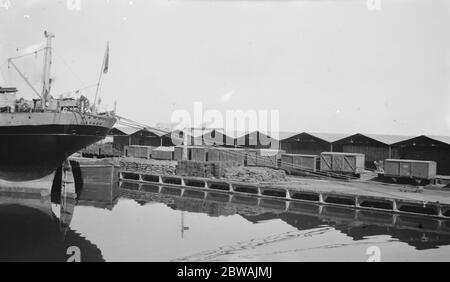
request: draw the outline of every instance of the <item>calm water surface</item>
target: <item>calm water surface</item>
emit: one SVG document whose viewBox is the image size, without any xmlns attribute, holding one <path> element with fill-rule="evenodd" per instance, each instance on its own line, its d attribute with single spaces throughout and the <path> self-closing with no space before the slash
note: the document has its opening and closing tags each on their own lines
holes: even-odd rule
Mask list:
<svg viewBox="0 0 450 282">
<path fill-rule="evenodd" d="M 371 255 L 367 253 L 368 248 L 374 246 L 379 248 L 382 261 L 450 261 L 450 223 L 421 218 L 399 216 L 395 218 L 390 214 L 385 213 L 357 212 L 351 209 L 323 207 L 303 204 L 291 204 L 287 210 L 286 202 L 267 200 L 263 201 L 250 197 L 239 197 L 217 193 L 206 194 L 193 190 L 186 190 L 181 197 L 181 190 L 170 188 L 159 189 L 153 186 L 138 187 L 132 184 L 122 184 L 122 186 L 86 185 L 79 191 L 77 200 L 64 199 L 59 203 L 51 202 L 47 199 L 3 192 L 0 195 L 0 260 L 67 260 L 66 250 L 73 245 L 80 249 L 82 260 L 127 261 L 367 261 Z"/>
</svg>

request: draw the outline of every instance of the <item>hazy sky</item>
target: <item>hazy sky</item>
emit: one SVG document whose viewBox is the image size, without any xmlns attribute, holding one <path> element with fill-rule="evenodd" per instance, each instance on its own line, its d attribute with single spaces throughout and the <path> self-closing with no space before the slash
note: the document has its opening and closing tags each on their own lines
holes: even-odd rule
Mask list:
<svg viewBox="0 0 450 282">
<path fill-rule="evenodd" d="M 111 54 L 110 71 L 104 78 L 102 100 L 109 105 L 117 100 L 119 114 L 149 124 L 169 121 L 174 110 L 181 109 L 192 111 L 194 102 L 201 101 L 205 109 L 230 110 L 280 110 L 280 130 L 354 133 L 358 132 L 414 135 L 421 134 L 450 135 L 450 0 L 381 0 L 381 10 L 368 10 L 366 0 L 278 1 L 261 0 L 241 1 L 229 1 L 133 0 L 81 0 L 81 10 L 68 10 L 66 0 L 21 1 L 9 0 L 12 6 L 8 9 L 0 7 L 0 63 L 3 79 L 20 89 L 25 96 L 32 94 L 12 70 L 8 71 L 4 63 L 8 57 L 23 52 L 24 48 L 42 42 L 44 29 L 56 33 L 53 95 L 96 83 L 99 74 L 107 41 L 110 41 Z M 30 78 L 36 78 L 40 70 L 32 64 L 40 65 L 40 58 L 31 57 L 20 62 Z M 93 89 L 84 93 L 93 97 Z"/>
</svg>

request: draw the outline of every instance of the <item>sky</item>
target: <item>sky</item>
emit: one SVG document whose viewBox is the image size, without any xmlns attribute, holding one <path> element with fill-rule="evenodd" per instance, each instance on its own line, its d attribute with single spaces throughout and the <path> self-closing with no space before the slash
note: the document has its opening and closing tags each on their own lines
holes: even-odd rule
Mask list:
<svg viewBox="0 0 450 282">
<path fill-rule="evenodd" d="M 450 135 L 450 0 L 379 0 L 380 5 L 369 9 L 366 0 L 282 0 L 216 1 L 198 0 L 80 0 L 80 9 L 64 0 L 0 0 L 0 84 L 18 87 L 22 96 L 32 97 L 32 93 L 15 72 L 5 64 L 7 58 L 25 53 L 42 42 L 44 29 L 54 33 L 53 96 L 97 83 L 106 49 L 106 42 L 110 41 L 110 66 L 108 74 L 102 77 L 101 97 L 104 104 L 112 105 L 117 101 L 118 115 L 151 125 L 170 122 L 175 111 L 182 110 L 194 113 L 194 102 L 201 102 L 204 110 L 215 110 L 224 115 L 227 110 L 279 111 L 279 130 L 300 132 L 363 133 L 413 135 Z M 30 81 L 38 85 L 41 72 L 42 58 L 37 55 L 17 60 L 17 65 L 23 69 Z M 93 98 L 96 87 L 83 90 L 83 94 Z"/>
</svg>

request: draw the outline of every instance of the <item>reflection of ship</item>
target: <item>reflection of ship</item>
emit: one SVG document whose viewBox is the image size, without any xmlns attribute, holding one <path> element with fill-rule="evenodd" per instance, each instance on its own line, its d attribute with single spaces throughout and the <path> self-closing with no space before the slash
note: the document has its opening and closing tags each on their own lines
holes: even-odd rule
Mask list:
<svg viewBox="0 0 450 282">
<path fill-rule="evenodd" d="M 55 99 L 50 95 L 51 83 L 50 73 L 52 48 L 51 44 L 52 34 L 46 32 L 47 44 L 43 50 L 45 54 L 43 82 L 43 88 L 41 93 L 34 89 L 14 63 L 14 59 L 9 59 L 10 63 L 40 98 L 32 101 L 16 100 L 16 88 L 0 88 L 0 178 L 9 181 L 25 181 L 38 179 L 50 175 L 68 156 L 81 149 L 104 138 L 115 123 L 116 119 L 113 112 L 98 113 L 95 106 L 95 100 L 93 106 L 89 107 L 89 101 L 83 96 L 78 99 Z M 106 72 L 108 63 L 106 55 L 104 64 Z"/>
<path fill-rule="evenodd" d="M 69 222 L 63 222 L 68 219 L 62 215 L 59 220 L 52 211 L 50 197 L 48 189 L 8 189 L 0 188 L 0 224 L 2 227 L 2 232 L 0 232 L 0 261 L 66 261 L 71 258 L 67 253 L 68 249 L 73 246 L 77 247 L 80 251 L 81 261 L 103 261 L 102 253 L 97 246 L 68 227 Z M 73 210 L 73 206 L 66 206 L 61 208 L 61 212 Z M 74 201 L 67 201 L 65 200 L 61 202 L 67 205 L 73 205 Z"/>
</svg>

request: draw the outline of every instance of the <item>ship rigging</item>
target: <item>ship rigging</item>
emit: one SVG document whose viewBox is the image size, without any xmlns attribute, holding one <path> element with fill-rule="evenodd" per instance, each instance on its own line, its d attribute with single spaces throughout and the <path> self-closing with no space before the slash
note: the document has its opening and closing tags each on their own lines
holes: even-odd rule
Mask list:
<svg viewBox="0 0 450 282">
<path fill-rule="evenodd" d="M 17 89 L 13 87 L 5 88 L 0 87 L 0 155 L 2 159 L 0 163 L 0 179 L 11 181 L 27 181 L 46 177 L 55 171 L 69 156 L 83 148 L 101 140 L 105 137 L 117 121 L 114 111 L 98 112 L 95 102 L 91 107 L 88 99 L 82 95 L 79 99 L 61 97 L 57 100 L 51 96 L 52 80 L 50 74 L 52 64 L 52 40 L 55 36 L 51 33 L 45 32 L 46 43 L 45 47 L 32 53 L 44 51 L 44 60 L 42 82 L 42 90 L 38 91 L 18 67 L 15 61 L 20 58 L 31 54 L 8 59 L 8 63 L 17 71 L 20 76 L 39 98 L 28 101 L 22 98 L 16 99 Z M 109 62 L 103 62 L 103 67 Z M 96 86 L 99 88 L 100 81 Z M 109 59 L 109 55 L 104 58 Z"/>
</svg>

